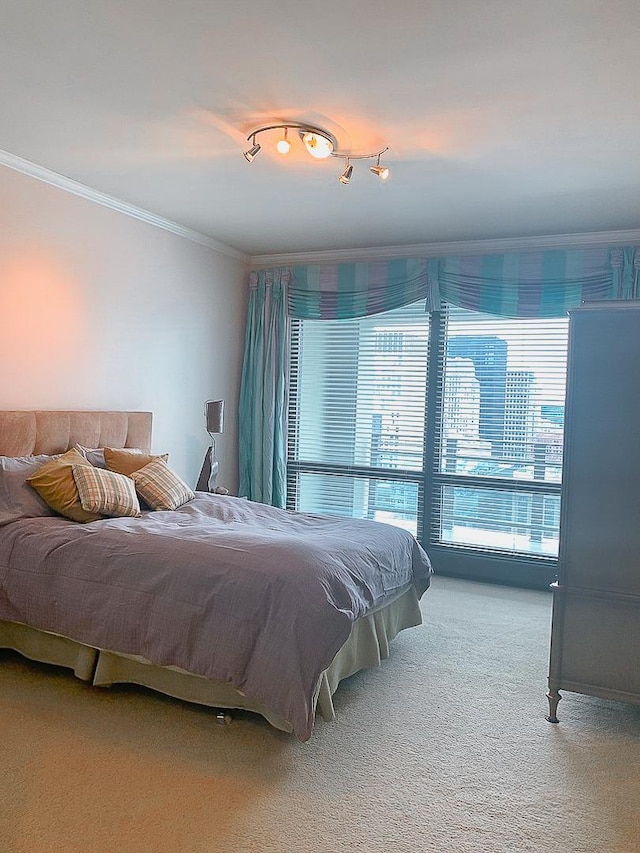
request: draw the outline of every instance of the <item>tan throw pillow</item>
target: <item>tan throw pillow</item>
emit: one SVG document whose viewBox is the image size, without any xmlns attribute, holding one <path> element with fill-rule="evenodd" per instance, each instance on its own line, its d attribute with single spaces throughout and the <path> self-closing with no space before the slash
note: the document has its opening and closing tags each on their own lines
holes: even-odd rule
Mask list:
<svg viewBox="0 0 640 853">
<path fill-rule="evenodd" d="M 133 480 L 129 477 L 99 468 L 86 466 L 74 465 L 72 471 L 82 507 L 85 511 L 113 517 L 137 517 L 141 515 L 139 502 L 137 497 Z"/>
<path fill-rule="evenodd" d="M 73 474 L 73 465 L 92 467 L 90 462 L 83 457 L 78 451 L 72 449 L 40 467 L 34 474 L 27 478 L 27 482 L 32 486 L 51 508 L 60 514 L 72 520 L 80 522 L 90 522 L 99 519 L 100 515 L 85 511 L 81 504 Z"/>
<path fill-rule="evenodd" d="M 111 471 L 128 476 L 153 461 L 160 460 L 167 462 L 169 457 L 168 454 L 158 455 L 152 455 L 144 453 L 134 449 L 126 449 L 104 448 L 104 455 L 106 468 Z"/>
<path fill-rule="evenodd" d="M 187 484 L 161 460 L 159 459 L 151 462 L 131 475 L 138 495 L 154 510 L 174 510 L 193 499 L 196 495 Z"/>
</svg>

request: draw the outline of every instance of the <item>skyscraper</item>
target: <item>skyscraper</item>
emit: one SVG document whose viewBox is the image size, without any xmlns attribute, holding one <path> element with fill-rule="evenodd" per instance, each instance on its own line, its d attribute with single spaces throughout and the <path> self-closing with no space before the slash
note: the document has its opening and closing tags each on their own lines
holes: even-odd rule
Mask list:
<svg viewBox="0 0 640 853">
<path fill-rule="evenodd" d="M 534 375 L 531 371 L 507 371 L 506 380 L 504 443 L 504 454 L 514 459 L 533 459 L 533 449 L 535 422 L 535 410 L 532 399 Z"/>
<path fill-rule="evenodd" d="M 479 434 L 480 438 L 491 442 L 493 456 L 502 456 L 504 437 L 506 389 L 507 359 L 507 342 L 495 335 L 457 335 L 450 338 L 447 343 L 447 358 L 469 358 L 474 364 L 475 372 L 480 388 Z"/>
</svg>

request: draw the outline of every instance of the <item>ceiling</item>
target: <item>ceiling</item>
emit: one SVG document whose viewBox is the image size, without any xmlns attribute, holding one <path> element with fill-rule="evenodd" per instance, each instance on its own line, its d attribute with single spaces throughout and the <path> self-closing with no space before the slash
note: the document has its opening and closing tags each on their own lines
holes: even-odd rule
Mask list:
<svg viewBox="0 0 640 853">
<path fill-rule="evenodd" d="M 447 0 L 325 0 L 321 3 L 277 0 L 0 0 L 0 149 L 253 255 L 629 229 L 640 227 L 640 74 L 637 67 L 640 38 L 639 0 Z M 383 184 L 367 170 L 373 161 L 356 161 L 350 185 L 338 183 L 343 160 L 315 161 L 298 148 L 285 158 L 266 144 L 251 165 L 243 157 L 247 135 L 255 126 L 286 120 L 316 123 L 335 134 L 341 150 L 364 153 L 389 145 L 390 180 Z"/>
</svg>

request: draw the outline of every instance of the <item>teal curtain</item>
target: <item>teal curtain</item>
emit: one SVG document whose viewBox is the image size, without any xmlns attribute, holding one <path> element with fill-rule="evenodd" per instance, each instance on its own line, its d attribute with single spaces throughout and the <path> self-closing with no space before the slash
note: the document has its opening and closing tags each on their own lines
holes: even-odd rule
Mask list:
<svg viewBox="0 0 640 853">
<path fill-rule="evenodd" d="M 281 507 L 286 505 L 286 390 L 288 353 L 286 296 L 290 275 L 288 270 L 275 269 L 251 273 L 244 356 L 239 403 L 239 448 L 240 494 L 252 500 Z"/>
</svg>

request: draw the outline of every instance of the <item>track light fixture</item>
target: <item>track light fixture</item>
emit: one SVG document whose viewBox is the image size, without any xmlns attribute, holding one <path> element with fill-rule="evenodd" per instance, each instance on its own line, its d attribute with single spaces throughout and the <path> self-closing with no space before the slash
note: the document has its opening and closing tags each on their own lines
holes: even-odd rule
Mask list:
<svg viewBox="0 0 640 853">
<path fill-rule="evenodd" d="M 317 126 L 294 122 L 289 122 L 263 126 L 255 129 L 247 136 L 247 141 L 251 142 L 251 147 L 243 153 L 246 160 L 251 163 L 261 149 L 261 145 L 256 141 L 256 137 L 260 134 L 282 129 L 283 134 L 276 143 L 276 149 L 279 153 L 284 155 L 288 154 L 292 146 L 289 137 L 289 130 L 296 130 L 307 152 L 315 159 L 325 159 L 329 157 L 341 157 L 345 159 L 345 168 L 338 178 L 339 182 L 346 185 L 350 182 L 353 172 L 353 167 L 351 160 L 376 158 L 376 165 L 370 167 L 370 171 L 385 182 L 389 176 L 390 172 L 388 167 L 380 165 L 380 157 L 387 151 L 388 147 L 372 153 L 360 154 L 342 151 L 338 150 L 337 140 L 333 134 Z"/>
<path fill-rule="evenodd" d="M 350 163 L 348 157 L 346 161 L 346 166 L 344 170 L 338 179 L 340 183 L 347 185 L 350 181 L 353 171 L 353 167 Z"/>
<path fill-rule="evenodd" d="M 284 127 L 284 133 L 283 138 L 278 141 L 276 145 L 276 148 L 279 153 L 284 155 L 288 154 L 291 148 L 291 144 L 288 140 L 288 127 Z"/>
<path fill-rule="evenodd" d="M 254 158 L 259 152 L 261 149 L 261 145 L 255 142 L 255 133 L 251 138 L 253 144 L 248 150 L 244 152 L 244 157 L 248 162 L 252 162 Z"/>
<path fill-rule="evenodd" d="M 333 154 L 336 146 L 335 139 L 326 132 L 315 128 L 314 130 L 300 131 L 300 135 L 303 143 L 308 153 L 316 159 L 325 159 Z"/>
<path fill-rule="evenodd" d="M 380 164 L 380 154 L 378 154 L 377 159 L 376 165 L 370 167 L 370 171 L 378 177 L 383 181 L 387 180 L 390 174 L 390 171 L 388 167 L 382 166 Z"/>
</svg>

